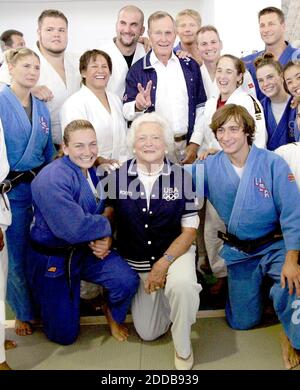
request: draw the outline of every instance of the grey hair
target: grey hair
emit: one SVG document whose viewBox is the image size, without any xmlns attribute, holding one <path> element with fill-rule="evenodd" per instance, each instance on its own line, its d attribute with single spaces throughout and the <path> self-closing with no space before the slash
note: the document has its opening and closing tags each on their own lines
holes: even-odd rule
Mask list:
<svg viewBox="0 0 300 390">
<path fill-rule="evenodd" d="M 127 134 L 127 144 L 128 150 L 133 156 L 133 151 L 135 142 L 136 132 L 143 123 L 157 123 L 162 130 L 167 150 L 171 153 L 174 149 L 174 135 L 167 120 L 155 112 L 150 113 L 146 113 L 137 117 L 133 122 Z"/>
</svg>

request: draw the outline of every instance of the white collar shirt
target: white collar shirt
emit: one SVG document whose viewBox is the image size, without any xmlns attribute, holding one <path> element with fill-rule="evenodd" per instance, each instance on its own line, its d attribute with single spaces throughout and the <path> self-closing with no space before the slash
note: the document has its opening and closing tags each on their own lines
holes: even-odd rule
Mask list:
<svg viewBox="0 0 300 390">
<path fill-rule="evenodd" d="M 175 54 L 173 53 L 166 66 L 160 61 L 158 59 L 153 50 L 150 56 L 150 62 L 157 74 L 157 85 L 155 107 L 155 111 L 166 119 L 167 119 L 170 124 L 175 136 L 180 136 L 186 134 L 188 129 L 188 94 L 184 75 L 179 60 Z"/>
</svg>

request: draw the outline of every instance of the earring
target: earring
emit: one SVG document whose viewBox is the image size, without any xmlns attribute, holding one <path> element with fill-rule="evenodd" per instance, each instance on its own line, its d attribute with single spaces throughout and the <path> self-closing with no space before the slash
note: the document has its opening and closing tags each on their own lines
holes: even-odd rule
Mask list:
<svg viewBox="0 0 300 390">
<path fill-rule="evenodd" d="M 169 154 L 168 153 L 168 150 L 165 150 L 165 155 Z"/>
<path fill-rule="evenodd" d="M 136 150 L 134 149 L 132 151 L 134 155 L 136 152 Z"/>
</svg>

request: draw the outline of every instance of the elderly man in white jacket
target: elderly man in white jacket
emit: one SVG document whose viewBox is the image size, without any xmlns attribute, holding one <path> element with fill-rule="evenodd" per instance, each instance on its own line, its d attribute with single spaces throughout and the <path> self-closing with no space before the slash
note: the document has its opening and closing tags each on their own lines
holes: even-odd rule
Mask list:
<svg viewBox="0 0 300 390">
<path fill-rule="evenodd" d="M 11 224 L 11 213 L 9 209 L 9 204 L 7 196 L 1 191 L 0 198 L 0 370 L 5 370 L 10 369 L 6 362 L 5 353 L 5 303 L 6 287 L 8 264 L 8 259 L 6 246 L 5 241 L 5 231 L 7 227 Z M 9 171 L 8 161 L 7 161 L 3 130 L 1 120 L 0 122 L 0 183 L 5 179 Z"/>
</svg>

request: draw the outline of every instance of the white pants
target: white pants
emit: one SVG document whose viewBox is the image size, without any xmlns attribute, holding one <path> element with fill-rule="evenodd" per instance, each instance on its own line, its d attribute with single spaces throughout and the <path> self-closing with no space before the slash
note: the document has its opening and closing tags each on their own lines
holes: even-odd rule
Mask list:
<svg viewBox="0 0 300 390">
<path fill-rule="evenodd" d="M 7 277 L 8 263 L 7 248 L 6 244 L 5 233 L 4 234 L 4 241 L 5 245 L 0 254 L 0 363 L 2 363 L 6 360 L 5 355 L 5 345 L 4 347 L 5 339 L 5 305 L 6 287 Z"/>
<path fill-rule="evenodd" d="M 196 322 L 196 315 L 199 308 L 200 299 L 199 294 L 202 289 L 201 285 L 197 283 L 195 264 L 195 247 L 193 244 L 188 251 L 171 264 L 168 271 L 165 288 L 149 294 L 144 291 L 144 281 L 146 280 L 148 273 L 140 273 L 140 285 L 138 290 L 132 301 L 132 315 L 134 324 L 137 332 L 142 339 L 148 341 L 155 340 L 167 331 L 171 323 L 173 323 L 171 330 L 175 349 L 180 357 L 187 358 L 191 352 L 191 343 L 190 336 L 192 324 Z"/>
<path fill-rule="evenodd" d="M 219 252 L 223 246 L 223 242 L 218 236 L 218 231 L 226 232 L 226 228 L 223 222 L 220 218 L 217 212 L 210 202 L 207 200 L 206 205 L 205 221 L 204 230 L 204 237 L 207 254 L 212 272 L 217 278 L 219 278 L 227 276 L 227 270 L 225 262 L 223 258 L 219 256 Z"/>
</svg>

